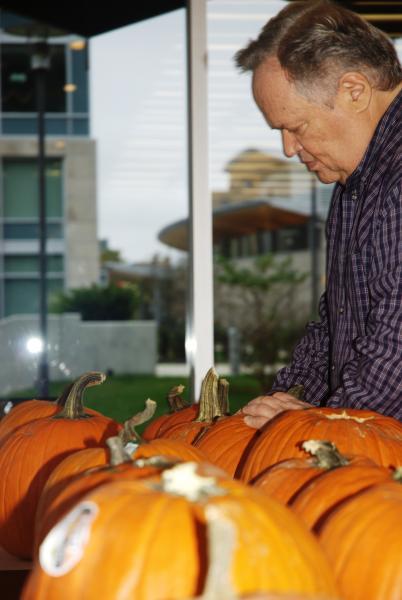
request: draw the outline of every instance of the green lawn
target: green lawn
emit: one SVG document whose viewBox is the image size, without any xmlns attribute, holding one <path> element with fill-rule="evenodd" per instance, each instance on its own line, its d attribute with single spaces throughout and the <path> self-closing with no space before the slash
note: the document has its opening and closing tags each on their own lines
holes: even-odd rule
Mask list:
<svg viewBox="0 0 402 600">
<path fill-rule="evenodd" d="M 184 377 L 158 377 L 146 375 L 130 376 L 119 376 L 115 375 L 107 378 L 104 383 L 86 390 L 84 399 L 86 406 L 93 408 L 121 422 L 144 408 L 145 399 L 150 398 L 157 402 L 156 416 L 167 411 L 166 396 L 171 387 L 180 384 L 187 386 L 182 396 L 188 400 L 188 379 Z M 229 393 L 230 408 L 233 413 L 251 399 L 261 393 L 258 382 L 252 377 L 245 375 L 231 377 L 225 377 L 230 382 Z M 50 391 L 50 396 L 57 396 L 66 385 L 66 382 L 56 382 L 51 384 Z M 10 396 L 16 397 L 35 397 L 35 390 L 18 391 Z"/>
</svg>

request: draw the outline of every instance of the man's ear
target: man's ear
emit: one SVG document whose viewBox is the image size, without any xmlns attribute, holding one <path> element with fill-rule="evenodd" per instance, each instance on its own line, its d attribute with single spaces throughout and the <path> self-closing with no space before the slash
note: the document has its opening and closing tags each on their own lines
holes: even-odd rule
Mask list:
<svg viewBox="0 0 402 600">
<path fill-rule="evenodd" d="M 339 98 L 345 106 L 356 113 L 361 113 L 368 109 L 371 101 L 372 93 L 372 86 L 366 77 L 362 74 L 358 72 L 348 72 L 343 74 L 339 82 L 338 91 Z"/>
</svg>

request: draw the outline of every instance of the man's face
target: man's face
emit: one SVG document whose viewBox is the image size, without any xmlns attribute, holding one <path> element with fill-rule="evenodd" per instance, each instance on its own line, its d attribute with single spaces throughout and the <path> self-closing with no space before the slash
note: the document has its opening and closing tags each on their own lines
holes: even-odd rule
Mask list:
<svg viewBox="0 0 402 600">
<path fill-rule="evenodd" d="M 289 81 L 276 58 L 267 58 L 255 71 L 253 77 L 253 92 L 255 100 L 270 127 L 281 131 L 284 154 L 289 157 L 296 155 L 309 171 L 315 172 L 319 180 L 324 183 L 345 182 L 348 176 L 352 173 L 359 162 L 357 156 L 358 152 L 354 122 L 351 114 L 344 110 L 336 95 L 333 101 L 333 107 L 328 107 L 317 99 L 317 103 L 311 102 L 298 92 L 294 84 Z"/>
</svg>

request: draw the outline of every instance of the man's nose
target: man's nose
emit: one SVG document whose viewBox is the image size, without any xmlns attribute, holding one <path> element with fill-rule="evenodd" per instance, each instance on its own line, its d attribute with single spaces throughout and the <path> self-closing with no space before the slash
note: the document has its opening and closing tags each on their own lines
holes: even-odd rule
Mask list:
<svg viewBox="0 0 402 600">
<path fill-rule="evenodd" d="M 302 145 L 298 141 L 294 134 L 286 130 L 282 130 L 282 138 L 283 152 L 287 157 L 291 157 L 295 155 L 302 150 Z"/>
</svg>

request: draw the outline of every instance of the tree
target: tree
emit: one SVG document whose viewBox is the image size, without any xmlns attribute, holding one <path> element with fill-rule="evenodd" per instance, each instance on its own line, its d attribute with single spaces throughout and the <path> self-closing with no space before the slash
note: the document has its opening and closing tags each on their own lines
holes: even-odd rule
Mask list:
<svg viewBox="0 0 402 600">
<path fill-rule="evenodd" d="M 128 320 L 133 319 L 136 315 L 139 300 L 138 287 L 134 284 L 127 284 L 123 288 L 111 283 L 106 287 L 93 284 L 91 287 L 73 289 L 69 291 L 58 294 L 53 301 L 52 312 L 60 313 L 69 312 L 76 312 L 80 313 L 83 320 Z"/>
<path fill-rule="evenodd" d="M 289 357 L 291 350 L 302 332 L 306 319 L 307 311 L 298 293 L 300 286 L 308 276 L 292 267 L 292 257 L 279 258 L 273 254 L 265 254 L 246 265 L 221 257 L 217 257 L 217 280 L 221 285 L 216 285 L 216 303 L 219 314 L 219 321 L 224 327 L 234 326 L 238 328 L 242 341 L 242 361 L 251 366 L 254 374 L 260 382 L 263 391 L 267 391 L 272 384 L 273 374 L 268 370 Z"/>
</svg>

